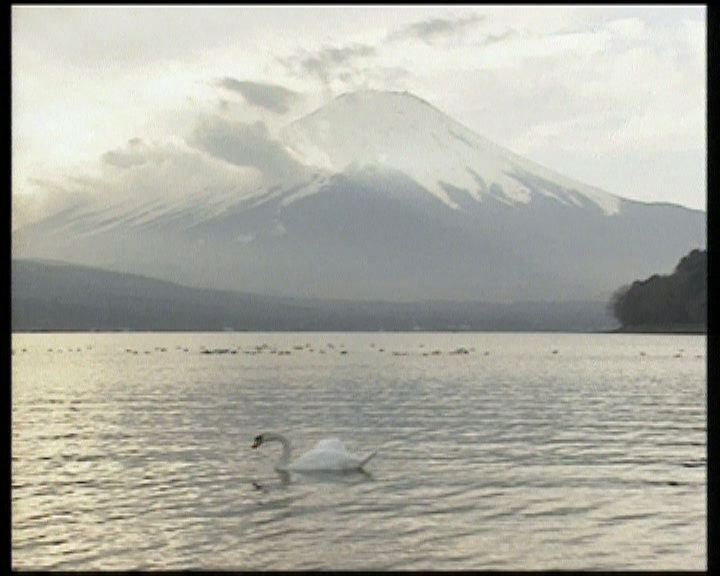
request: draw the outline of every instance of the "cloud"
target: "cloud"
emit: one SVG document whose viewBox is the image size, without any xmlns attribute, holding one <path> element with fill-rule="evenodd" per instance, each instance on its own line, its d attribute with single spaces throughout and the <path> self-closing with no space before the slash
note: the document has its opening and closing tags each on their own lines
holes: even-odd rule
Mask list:
<svg viewBox="0 0 720 576">
<path fill-rule="evenodd" d="M 201 50 L 209 51 L 226 45 L 236 38 L 240 27 L 248 27 L 242 9 L 218 10 L 215 6 L 203 7 L 197 6 L 180 9 L 157 5 L 63 6 L 37 6 L 15 6 L 12 11 L 13 25 L 13 40 L 54 61 L 60 58 L 64 69 L 74 67 L 106 70 L 111 62 L 113 68 L 133 69 L 154 62 L 180 61 L 191 57 Z"/>
<path fill-rule="evenodd" d="M 119 167 L 105 161 L 101 162 L 96 173 L 89 175 L 81 171 L 50 179 L 32 179 L 32 194 L 12 195 L 12 230 L 73 207 L 79 208 L 83 213 L 90 214 L 97 210 L 109 215 L 144 210 L 155 205 L 170 210 L 190 204 L 211 211 L 212 205 L 203 206 L 199 199 L 206 197 L 240 199 L 249 195 L 261 185 L 262 177 L 255 168 L 236 165 L 181 144 L 169 143 L 142 144 L 143 162 Z M 128 147 L 112 151 L 121 156 L 133 148 L 132 139 Z M 107 158 L 107 153 L 100 157 Z"/>
<path fill-rule="evenodd" d="M 383 89 L 389 86 L 394 90 L 409 89 L 408 81 L 412 78 L 412 74 L 407 70 L 401 67 L 395 66 L 384 66 L 375 64 L 371 64 L 366 66 L 358 66 L 351 71 L 346 71 L 338 74 L 337 79 L 343 83 L 345 90 L 350 91 L 372 89 Z"/>
<path fill-rule="evenodd" d="M 489 46 L 489 45 L 501 43 L 514 37 L 519 34 L 518 30 L 510 29 L 498 34 L 487 34 L 483 40 L 480 43 L 481 46 Z"/>
<path fill-rule="evenodd" d="M 474 14 L 468 16 L 451 19 L 441 18 L 432 18 L 415 22 L 406 26 L 400 30 L 389 35 L 388 40 L 393 41 L 407 39 L 415 39 L 426 43 L 431 44 L 440 39 L 446 38 L 462 34 L 484 20 L 486 16 Z"/>
<path fill-rule="evenodd" d="M 251 124 L 227 121 L 215 116 L 207 116 L 202 118 L 187 140 L 188 144 L 214 157 L 237 166 L 257 168 L 266 178 L 273 180 L 294 178 L 305 172 L 304 167 L 296 161 L 279 141 L 273 139 L 264 123 L 258 122 Z"/>
<path fill-rule="evenodd" d="M 248 104 L 279 114 L 284 114 L 290 109 L 290 105 L 299 98 L 299 94 L 280 85 L 238 80 L 231 77 L 224 77 L 218 81 L 218 85 L 227 90 L 240 94 Z"/>
<path fill-rule="evenodd" d="M 99 163 L 71 170 L 69 174 L 57 174 L 49 179 L 31 178 L 32 193 L 13 195 L 12 226 L 13 230 L 77 205 L 87 212 L 97 209 L 121 212 L 129 206 L 142 206 L 153 203 L 170 207 L 188 199 L 208 196 L 242 198 L 255 193 L 264 184 L 302 177 L 306 171 L 303 165 L 296 161 L 282 144 L 274 139 L 264 122 L 243 123 L 208 114 L 200 116 L 185 142 L 150 143 L 140 138 L 132 138 L 123 145 L 99 154 Z"/>
<path fill-rule="evenodd" d="M 622 18 L 613 20 L 606 23 L 606 27 L 615 34 L 623 37 L 631 41 L 642 42 L 647 41 L 650 35 L 650 31 L 646 23 L 640 18 L 635 17 L 631 18 Z"/>
<path fill-rule="evenodd" d="M 13 232 L 25 225 L 59 212 L 64 209 L 86 203 L 91 199 L 91 195 L 76 183 L 70 182 L 61 183 L 40 178 L 29 178 L 29 184 L 33 193 L 21 194 L 13 194 L 11 198 L 12 208 L 11 227 Z"/>
<path fill-rule="evenodd" d="M 377 56 L 377 50 L 373 45 L 358 43 L 354 43 L 337 47 L 325 45 L 320 49 L 313 52 L 303 51 L 294 57 L 278 59 L 280 63 L 290 72 L 300 77 L 312 76 L 319 80 L 325 89 L 331 93 L 331 84 L 335 80 L 352 76 L 357 70 L 358 62 Z"/>
<path fill-rule="evenodd" d="M 101 156 L 101 160 L 107 164 L 119 168 L 127 168 L 144 164 L 147 160 L 145 153 L 145 146 L 140 138 L 133 138 L 128 141 L 128 146 L 123 149 L 111 150 L 106 152 Z"/>
<path fill-rule="evenodd" d="M 128 146 L 128 137 L 140 134 L 145 142 L 177 138 L 195 125 L 198 108 L 245 124 L 262 117 L 271 131 L 288 116 L 246 102 L 242 92 L 216 86 L 217 80 L 233 76 L 237 81 L 266 80 L 299 90 L 303 102 L 286 101 L 293 115 L 301 103 L 319 107 L 330 93 L 366 87 L 392 90 L 405 89 L 426 97 L 459 121 L 495 141 L 562 171 L 576 171 L 576 177 L 598 157 L 636 158 L 649 149 L 665 155 L 645 171 L 672 176 L 672 155 L 681 147 L 703 156 L 706 136 L 706 8 L 682 7 L 468 8 L 419 8 L 409 9 L 368 7 L 261 9 L 85 8 L 24 7 L 13 8 L 13 115 L 13 195 L 40 193 L 28 181 L 31 175 L 55 179 L 92 161 L 118 180 L 157 169 L 149 153 Z M 655 181 L 636 179 L 626 188 L 616 184 L 627 169 L 612 170 L 610 160 L 591 176 L 619 193 L 636 189 L 655 199 Z M 242 171 L 227 161 L 195 149 L 208 163 Z M 277 56 L 288 56 L 283 67 L 278 64 Z M 259 178 L 258 169 L 242 169 Z"/>
<path fill-rule="evenodd" d="M 707 57 L 706 30 L 706 24 L 704 20 L 696 21 L 685 19 L 677 32 L 682 42 L 684 40 L 696 61 L 700 61 L 704 65 Z"/>
</svg>

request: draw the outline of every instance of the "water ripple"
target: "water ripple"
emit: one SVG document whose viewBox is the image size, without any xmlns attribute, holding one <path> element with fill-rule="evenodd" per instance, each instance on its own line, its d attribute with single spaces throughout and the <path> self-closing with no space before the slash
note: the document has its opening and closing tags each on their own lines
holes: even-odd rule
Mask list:
<svg viewBox="0 0 720 576">
<path fill-rule="evenodd" d="M 705 338 L 607 335 L 505 334 L 47 334 L 13 336 L 13 346 L 28 352 L 13 356 L 12 457 L 13 568 L 49 570 L 311 570 L 540 569 L 545 570 L 704 569 L 706 459 L 705 366 L 694 357 L 705 353 Z M 250 439 L 264 429 L 288 432 L 301 452 L 323 437 L 338 436 L 360 454 L 381 446 L 366 475 L 293 474 L 287 477 L 274 473 L 275 447 L 250 451 Z M 256 352 L 252 354 L 201 355 L 202 347 Z M 474 351 L 461 357 L 445 353 L 461 347 Z M 424 358 L 418 350 L 444 352 Z M 73 347 L 84 354 L 57 354 Z M 280 359 L 271 350 L 292 350 Z M 672 358 L 683 347 L 687 357 Z"/>
</svg>

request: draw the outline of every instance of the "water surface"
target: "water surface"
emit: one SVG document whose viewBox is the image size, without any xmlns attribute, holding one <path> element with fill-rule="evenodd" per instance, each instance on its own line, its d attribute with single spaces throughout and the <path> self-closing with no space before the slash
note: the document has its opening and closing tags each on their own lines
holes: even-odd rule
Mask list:
<svg viewBox="0 0 720 576">
<path fill-rule="evenodd" d="M 539 334 L 234 334 L 56 334 L 12 336 L 12 567 L 21 569 L 706 569 L 706 338 L 699 336 Z M 340 437 L 352 451 L 363 453 L 382 445 L 367 474 L 279 476 L 273 469 L 280 446 L 249 447 L 255 434 L 269 430 L 283 432 L 294 441 L 296 454 L 325 437 Z"/>
</svg>

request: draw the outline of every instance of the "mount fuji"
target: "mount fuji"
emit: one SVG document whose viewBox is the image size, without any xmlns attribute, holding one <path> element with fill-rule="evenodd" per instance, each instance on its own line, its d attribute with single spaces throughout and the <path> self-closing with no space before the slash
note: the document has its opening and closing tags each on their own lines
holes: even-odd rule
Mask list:
<svg viewBox="0 0 720 576">
<path fill-rule="evenodd" d="M 318 110 L 291 123 L 272 136 L 264 124 L 241 124 L 219 116 L 206 116 L 189 135 L 182 150 L 158 151 L 138 142 L 105 159 L 112 163 L 114 194 L 104 193 L 105 181 L 86 183 L 86 196 L 13 232 L 13 258 L 49 259 L 144 275 L 200 287 L 291 297 L 396 301 L 442 300 L 503 302 L 521 301 L 606 300 L 616 288 L 635 279 L 668 270 L 692 248 L 705 247 L 706 213 L 666 203 L 643 203 L 625 199 L 570 179 L 521 157 L 466 128 L 425 101 L 409 93 L 364 91 L 341 95 Z M 224 175 L 221 183 L 206 181 L 193 162 L 214 166 Z M 147 189 L 140 185 L 151 177 L 162 182 L 171 171 L 183 184 Z"/>
</svg>

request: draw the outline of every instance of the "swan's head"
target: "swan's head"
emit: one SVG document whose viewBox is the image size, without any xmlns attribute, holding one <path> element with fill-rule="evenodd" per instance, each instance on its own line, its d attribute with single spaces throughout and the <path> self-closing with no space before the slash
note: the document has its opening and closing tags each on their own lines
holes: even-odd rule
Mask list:
<svg viewBox="0 0 720 576">
<path fill-rule="evenodd" d="M 255 436 L 252 446 L 250 447 L 254 449 L 257 448 L 262 444 L 264 439 L 262 434 Z"/>
</svg>

